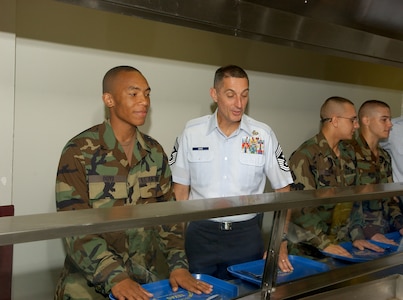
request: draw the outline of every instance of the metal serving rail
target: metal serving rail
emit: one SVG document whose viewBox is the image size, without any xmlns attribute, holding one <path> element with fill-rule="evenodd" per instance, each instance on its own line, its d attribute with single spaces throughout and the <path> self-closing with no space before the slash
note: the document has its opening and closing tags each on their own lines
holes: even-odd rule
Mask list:
<svg viewBox="0 0 403 300">
<path fill-rule="evenodd" d="M 352 270 L 344 272 L 344 268 L 326 273 L 326 284 L 320 280 L 314 281 L 315 277 L 299 280 L 286 287 L 280 286 L 274 289 L 275 276 L 277 268 L 277 260 L 285 218 L 285 211 L 290 208 L 306 207 L 320 204 L 331 204 L 343 202 L 379 199 L 403 194 L 403 183 L 392 183 L 388 184 L 367 185 L 344 188 L 335 188 L 307 191 L 298 191 L 282 193 L 268 193 L 257 195 L 250 195 L 231 197 L 205 199 L 201 201 L 183 201 L 164 203 L 83 210 L 64 212 L 29 215 L 0 218 L 0 246 L 5 245 L 52 239 L 75 235 L 110 232 L 136 227 L 191 221 L 223 216 L 274 211 L 273 223 L 262 287 L 260 292 L 246 297 L 285 299 L 285 294 L 290 295 L 297 294 L 304 290 L 320 288 L 327 285 L 334 279 L 341 278 L 345 280 L 356 277 Z M 395 260 L 391 258 L 385 262 L 395 264 L 399 259 Z M 372 263 L 366 266 L 370 269 L 378 264 Z M 291 292 L 294 287 L 295 291 Z"/>
<path fill-rule="evenodd" d="M 272 292 L 268 299 L 272 300 L 295 299 L 303 299 L 312 297 L 317 294 L 317 299 L 326 299 L 326 296 L 319 297 L 320 293 L 338 290 L 347 287 L 351 287 L 365 283 L 370 282 L 396 274 L 403 274 L 403 253 L 401 252 L 367 262 L 357 263 L 345 266 L 323 273 L 300 279 L 296 281 L 283 284 L 273 288 Z M 266 299 L 261 290 L 242 297 L 242 300 L 253 300 Z M 364 299 L 369 300 L 373 299 L 380 300 L 389 299 L 389 300 L 402 298 L 392 298 L 394 297 L 382 298 L 361 297 L 359 294 L 349 293 L 349 299 Z"/>
</svg>

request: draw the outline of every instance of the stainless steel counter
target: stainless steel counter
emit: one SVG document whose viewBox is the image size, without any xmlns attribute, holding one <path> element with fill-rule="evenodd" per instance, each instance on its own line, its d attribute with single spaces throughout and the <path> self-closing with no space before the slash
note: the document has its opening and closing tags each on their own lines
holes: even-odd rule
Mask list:
<svg viewBox="0 0 403 300">
<path fill-rule="evenodd" d="M 270 300 L 285 299 L 302 299 L 311 297 L 320 293 L 337 290 L 349 286 L 349 287 L 365 283 L 384 278 L 391 275 L 398 274 L 403 274 L 403 252 L 394 254 L 368 262 L 347 264 L 342 267 L 336 268 L 328 272 L 315 275 L 292 282 L 287 283 L 275 287 L 270 296 Z M 261 299 L 262 295 L 261 290 L 250 294 L 239 297 L 245 300 L 254 300 Z M 355 297 L 351 294 L 349 299 L 364 299 L 359 297 Z"/>
<path fill-rule="evenodd" d="M 290 208 L 294 208 L 353 201 L 370 200 L 399 195 L 403 195 L 403 183 L 393 183 L 389 184 L 369 185 L 344 188 L 333 188 L 309 191 L 299 191 L 284 193 L 271 193 L 233 197 L 164 203 L 84 210 L 0 218 L 0 246 L 4 245 L 52 239 L 75 235 L 118 231 L 128 228 L 191 221 L 223 216 L 274 211 L 272 231 L 268 252 L 268 259 L 263 278 L 264 283 L 260 292 L 245 296 L 248 299 L 262 298 L 283 299 L 324 288 L 350 280 L 355 280 L 360 276 L 378 271 L 386 268 L 399 266 L 403 259 L 401 255 L 379 259 L 370 263 L 364 263 L 337 269 L 319 276 L 314 276 L 291 283 L 273 288 L 274 284 L 270 280 L 272 272 L 277 271 L 277 258 L 285 217 L 285 211 Z"/>
<path fill-rule="evenodd" d="M 106 208 L 64 212 L 40 214 L 0 218 L 0 245 L 4 245 L 59 238 L 74 235 L 117 231 L 132 227 L 138 227 L 184 221 L 198 220 L 215 217 L 257 212 L 278 211 L 293 208 L 315 205 L 319 203 L 326 204 L 352 201 L 376 199 L 398 195 L 403 195 L 403 183 L 358 186 L 349 188 L 334 188 L 310 191 L 299 191 L 284 193 L 268 193 L 264 194 L 212 199 L 204 199 L 200 201 L 187 201 Z"/>
</svg>

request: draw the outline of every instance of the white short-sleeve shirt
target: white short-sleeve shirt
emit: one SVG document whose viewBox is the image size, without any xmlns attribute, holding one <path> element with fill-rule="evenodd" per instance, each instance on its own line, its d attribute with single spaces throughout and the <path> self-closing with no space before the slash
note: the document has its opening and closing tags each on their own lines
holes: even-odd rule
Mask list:
<svg viewBox="0 0 403 300">
<path fill-rule="evenodd" d="M 174 182 L 190 186 L 189 200 L 222 197 L 257 194 L 263 194 L 267 176 L 273 189 L 280 189 L 292 183 L 292 177 L 286 160 L 274 132 L 269 126 L 244 115 L 239 127 L 231 136 L 227 137 L 218 129 L 216 113 L 191 120 L 186 125 L 182 135 L 178 137 L 171 156 L 170 163 Z M 216 221 L 239 221 L 250 219 L 251 215 L 243 215 L 216 219 Z"/>
<path fill-rule="evenodd" d="M 388 151 L 391 156 L 392 160 L 392 169 L 394 182 L 403 182 L 403 116 L 396 118 L 392 119 L 393 126 L 390 133 L 389 138 L 386 140 L 381 142 L 381 146 Z"/>
</svg>

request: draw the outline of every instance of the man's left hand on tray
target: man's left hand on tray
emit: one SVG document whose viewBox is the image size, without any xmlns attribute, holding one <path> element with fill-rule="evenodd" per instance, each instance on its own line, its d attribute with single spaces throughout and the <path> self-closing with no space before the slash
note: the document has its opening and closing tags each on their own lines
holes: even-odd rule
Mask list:
<svg viewBox="0 0 403 300">
<path fill-rule="evenodd" d="M 212 285 L 197 279 L 193 277 L 187 269 L 180 268 L 182 269 L 176 269 L 171 272 L 169 280 L 173 291 L 176 292 L 180 286 L 181 287 L 187 290 L 196 294 L 209 294 L 214 290 Z"/>
</svg>

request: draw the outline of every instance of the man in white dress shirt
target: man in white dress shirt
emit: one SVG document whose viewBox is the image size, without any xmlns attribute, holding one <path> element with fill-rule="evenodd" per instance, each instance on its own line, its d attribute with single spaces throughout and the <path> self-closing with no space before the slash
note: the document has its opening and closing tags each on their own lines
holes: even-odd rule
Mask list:
<svg viewBox="0 0 403 300">
<path fill-rule="evenodd" d="M 388 139 L 381 142 L 381 146 L 388 151 L 391 156 L 392 160 L 392 170 L 394 182 L 403 182 L 403 116 L 391 119 L 393 126 L 390 132 Z"/>
<path fill-rule="evenodd" d="M 392 166 L 393 182 L 403 182 L 403 115 L 392 119 L 393 126 L 390 132 L 388 139 L 381 142 L 381 146 L 386 150 L 387 150 L 391 157 L 392 161 Z M 398 197 L 401 209 L 403 212 L 403 195 Z"/>
<path fill-rule="evenodd" d="M 247 73 L 239 66 L 229 65 L 218 69 L 215 74 L 214 87 L 210 89 L 210 95 L 218 107 L 213 114 L 190 120 L 186 125 L 182 134 L 176 141 L 170 160 L 173 178 L 176 200 L 196 200 L 244 195 L 259 194 L 264 192 L 267 176 L 275 192 L 289 191 L 289 186 L 292 182 L 290 171 L 280 145 L 272 129 L 267 125 L 257 121 L 244 114 L 249 98 L 249 81 Z M 186 231 L 185 245 L 191 272 L 207 274 L 223 279 L 230 279 L 226 268 L 231 265 L 263 258 L 264 248 L 259 219 L 255 213 L 199 221 L 191 222 Z M 286 255 L 280 255 L 279 266 L 283 271 L 292 271 L 292 267 Z"/>
</svg>

